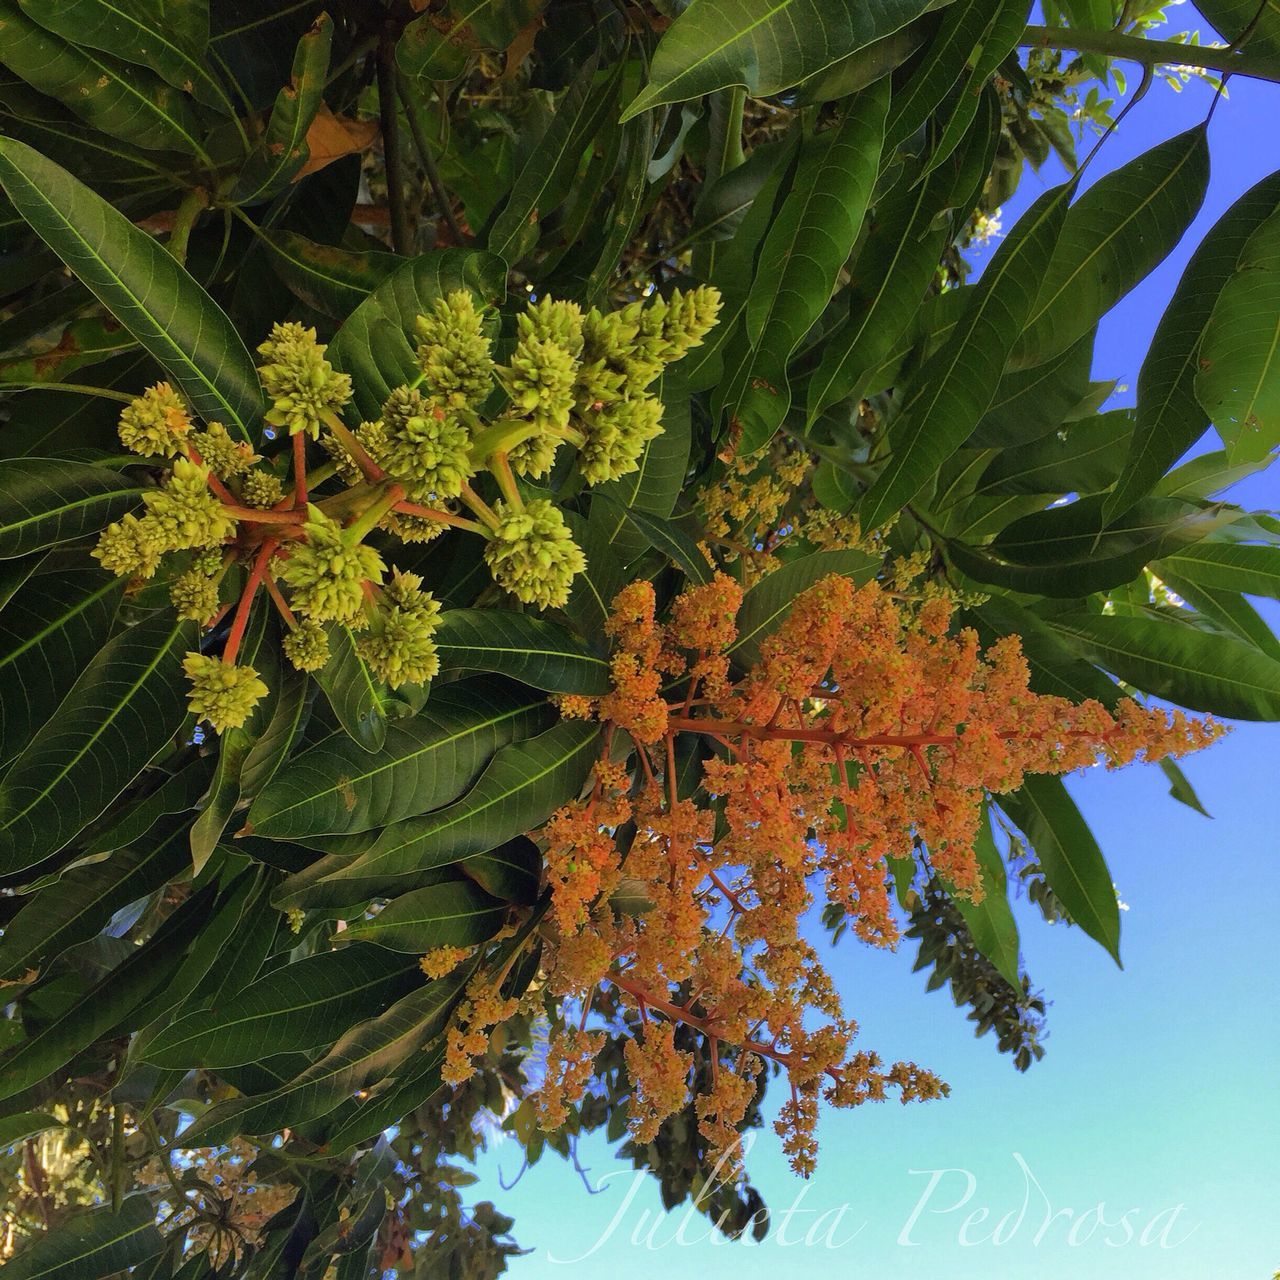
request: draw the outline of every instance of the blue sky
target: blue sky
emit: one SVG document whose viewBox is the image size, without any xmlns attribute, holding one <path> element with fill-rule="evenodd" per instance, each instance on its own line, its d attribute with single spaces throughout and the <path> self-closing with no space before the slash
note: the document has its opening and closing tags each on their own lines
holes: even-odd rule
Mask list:
<svg viewBox="0 0 1280 1280">
<path fill-rule="evenodd" d="M 830 958 L 849 1012 L 861 1022 L 863 1045 L 936 1068 L 952 1085 L 952 1098 L 926 1107 L 890 1105 L 823 1114 L 818 1172 L 805 1184 L 791 1175 L 769 1130 L 749 1157 L 752 1174 L 776 1214 L 793 1205 L 785 1236 L 752 1248 L 708 1239 L 704 1219 L 662 1214 L 655 1187 L 616 1162 L 604 1141 L 583 1143 L 580 1159 L 605 1190 L 590 1197 L 575 1171 L 550 1153 L 509 1192 L 496 1183 L 499 1169 L 510 1179 L 521 1163 L 515 1144 L 499 1145 L 483 1161 L 475 1198 L 491 1198 L 517 1218 L 516 1235 L 533 1252 L 511 1266 L 517 1279 L 606 1274 L 618 1280 L 734 1275 L 735 1280 L 821 1275 L 962 1280 L 1268 1280 L 1280 1264 L 1280 1099 L 1274 904 L 1280 889 L 1273 793 L 1280 729 L 1241 724 L 1226 741 L 1185 764 L 1212 821 L 1176 803 L 1157 769 L 1092 770 L 1069 783 L 1106 851 L 1124 904 L 1123 972 L 1079 931 L 1045 926 L 1025 903 L 1017 904 L 1028 971 L 1051 999 L 1046 1058 L 1023 1076 L 972 1030 L 945 992 L 924 993 L 924 974 L 911 974 L 912 952 L 884 955 L 846 941 Z M 1280 164 L 1280 86 L 1234 82 L 1210 129 L 1212 175 L 1204 209 L 1172 257 L 1103 321 L 1094 375 L 1128 384 L 1127 404 L 1153 330 L 1193 247 L 1238 194 Z M 1176 94 L 1157 82 L 1097 158 L 1092 179 L 1203 118 L 1212 92 L 1198 81 Z M 1239 487 L 1236 500 L 1258 507 L 1280 507 L 1280 478 L 1264 473 Z M 1026 178 L 1004 221 L 1008 227 L 1043 186 L 1061 179 L 1047 169 Z M 1187 7 L 1169 9 L 1175 27 L 1207 29 Z"/>
</svg>

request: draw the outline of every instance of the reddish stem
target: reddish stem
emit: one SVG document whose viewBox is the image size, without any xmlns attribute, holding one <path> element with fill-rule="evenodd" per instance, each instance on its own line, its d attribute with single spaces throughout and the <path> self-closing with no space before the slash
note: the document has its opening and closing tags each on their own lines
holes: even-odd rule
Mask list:
<svg viewBox="0 0 1280 1280">
<path fill-rule="evenodd" d="M 405 501 L 400 501 L 392 508 L 395 512 L 422 518 L 484 534 L 488 531 L 480 524 L 438 509 L 434 509 Z"/>
<path fill-rule="evenodd" d="M 305 453 L 306 441 L 304 432 L 300 430 L 292 435 L 295 490 L 295 507 L 302 508 L 307 505 L 308 499 Z"/>
<path fill-rule="evenodd" d="M 207 477 L 207 482 L 211 490 L 220 500 L 229 505 L 235 505 L 237 500 L 210 468 Z M 188 458 L 197 465 L 206 465 L 201 455 L 195 446 L 187 442 L 185 448 Z"/>
<path fill-rule="evenodd" d="M 284 620 L 291 630 L 296 628 L 297 620 L 290 607 L 284 598 L 275 579 L 270 573 L 266 573 L 263 580 L 264 585 Z"/>
<path fill-rule="evenodd" d="M 259 584 L 265 575 L 268 563 L 277 546 L 275 539 L 268 539 L 262 544 L 237 607 L 236 612 L 223 654 L 223 661 L 229 665 L 234 663 L 247 623 L 251 606 Z"/>
</svg>

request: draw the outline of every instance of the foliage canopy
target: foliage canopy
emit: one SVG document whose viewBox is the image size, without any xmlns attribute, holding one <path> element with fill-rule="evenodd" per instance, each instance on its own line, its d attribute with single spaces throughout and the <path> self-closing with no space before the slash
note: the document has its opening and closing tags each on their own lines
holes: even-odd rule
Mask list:
<svg viewBox="0 0 1280 1280">
<path fill-rule="evenodd" d="M 1161 77 L 1280 76 L 1280 15 L 1246 0 L 1200 5 L 1231 46 L 1153 39 L 1154 5 L 1046 0 L 1032 28 L 1027 0 L 653 0 L 455 0 L 312 3 L 0 0 L 0 398 L 0 984 L 0 1152 L 9 1270 L 22 1277 L 497 1275 L 518 1248 L 498 1207 L 466 1204 L 467 1161 L 498 1125 L 535 1161 L 599 1129 L 676 1204 L 691 1198 L 728 1233 L 764 1233 L 768 1212 L 735 1155 L 739 1136 L 773 1111 L 796 1169 L 813 1167 L 818 1106 L 941 1097 L 943 1081 L 861 1045 L 799 920 L 816 901 L 831 938 L 915 945 L 916 962 L 1023 1071 L 1040 1057 L 1044 1002 L 1023 966 L 1010 897 L 1018 891 L 1120 957 L 1120 916 L 1107 862 L 1058 775 L 1096 762 L 1158 761 L 1178 801 L 1204 812 L 1175 759 L 1220 732 L 1212 717 L 1280 720 L 1280 644 L 1247 597 L 1280 598 L 1280 524 L 1222 496 L 1280 445 L 1280 173 L 1243 192 L 1194 252 L 1142 366 L 1134 409 L 1104 408 L 1115 384 L 1091 380 L 1098 321 L 1172 251 L 1199 210 L 1210 174 L 1205 122 L 1081 188 L 1076 139 L 1106 133 L 1125 61 Z M 972 278 L 965 252 L 999 232 L 999 207 L 1053 154 L 1073 175 L 1035 200 Z"/>
</svg>

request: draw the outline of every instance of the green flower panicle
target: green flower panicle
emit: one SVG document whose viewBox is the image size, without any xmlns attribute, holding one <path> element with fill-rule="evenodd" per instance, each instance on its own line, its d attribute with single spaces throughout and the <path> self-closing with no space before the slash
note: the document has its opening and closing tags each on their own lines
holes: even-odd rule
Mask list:
<svg viewBox="0 0 1280 1280">
<path fill-rule="evenodd" d="M 520 339 L 533 338 L 561 346 L 576 360 L 582 354 L 584 343 L 583 325 L 584 319 L 581 308 L 575 303 L 559 300 L 544 295 L 517 316 L 517 334 Z"/>
<path fill-rule="evenodd" d="M 377 551 L 357 541 L 349 541 L 340 525 L 315 506 L 308 506 L 309 518 L 302 527 L 307 541 L 290 544 L 288 557 L 278 567 L 278 576 L 291 587 L 293 609 L 316 622 L 334 621 L 358 628 L 365 625 L 365 583 L 379 584 L 386 568 Z"/>
<path fill-rule="evenodd" d="M 457 290 L 436 301 L 428 314 L 418 316 L 415 324 L 418 360 L 424 376 L 428 397 L 433 404 L 446 409 L 478 408 L 492 390 L 494 369 L 490 340 L 484 331 L 483 319 L 469 291 Z"/>
<path fill-rule="evenodd" d="M 128 514 L 104 529 L 92 554 L 107 571 L 123 577 L 151 578 L 157 569 L 163 549 L 152 528 L 133 514 Z"/>
<path fill-rule="evenodd" d="M 180 456 L 174 459 L 172 473 L 161 489 L 144 492 L 143 499 L 148 511 L 141 521 L 163 551 L 215 547 L 234 535 L 237 522 L 208 487 L 209 467 Z"/>
<path fill-rule="evenodd" d="M 439 660 L 434 638 L 441 607 L 431 594 L 421 590 L 422 579 L 416 575 L 395 570 L 384 589 L 379 605 L 370 618 L 368 627 L 357 640 L 357 650 L 378 677 L 394 689 L 406 684 L 423 684 L 439 672 Z"/>
<path fill-rule="evenodd" d="M 469 456 L 470 432 L 456 416 L 432 404 L 416 389 L 401 387 L 392 392 L 383 409 L 376 459 L 390 474 L 403 483 L 410 497 L 420 501 L 433 501 L 457 497 L 475 471 Z"/>
<path fill-rule="evenodd" d="M 119 438 L 126 448 L 141 455 L 170 457 L 180 452 L 182 441 L 190 434 L 192 423 L 185 405 L 169 383 L 161 382 L 149 388 L 125 407 L 120 416 L 118 427 Z"/>
<path fill-rule="evenodd" d="M 252 666 L 226 664 L 220 657 L 190 652 L 184 658 L 183 666 L 192 686 L 189 696 L 189 710 L 199 718 L 207 721 L 218 733 L 243 726 L 256 705 L 269 691 Z"/>
<path fill-rule="evenodd" d="M 217 612 L 220 602 L 219 587 L 221 578 L 205 573 L 200 566 L 193 566 L 174 580 L 170 590 L 171 601 L 180 618 L 205 623 Z"/>
<path fill-rule="evenodd" d="M 543 608 L 560 607 L 567 602 L 574 577 L 586 568 L 585 556 L 573 540 L 563 515 L 549 500 L 535 499 L 518 508 L 499 501 L 494 510 L 499 522 L 485 550 L 485 558 L 495 581 L 522 601 Z"/>
<path fill-rule="evenodd" d="M 251 467 L 261 459 L 247 442 L 237 441 L 232 438 L 224 425 L 212 421 L 204 431 L 196 432 L 190 437 L 191 443 L 198 452 L 202 460 L 219 479 L 228 480 L 248 472 Z"/>
<path fill-rule="evenodd" d="M 286 656 L 295 668 L 307 672 L 313 672 L 322 669 L 329 660 L 330 646 L 327 633 L 322 624 L 307 618 L 297 620 L 297 626 L 285 636 L 282 645 Z"/>
<path fill-rule="evenodd" d="M 274 325 L 269 337 L 257 349 L 266 362 L 258 368 L 263 385 L 272 404 L 265 416 L 266 421 L 293 434 L 303 431 L 316 439 L 324 414 L 339 412 L 351 398 L 352 386 L 349 375 L 336 372 L 324 356 L 326 347 L 317 341 L 315 330 L 293 321 Z"/>
<path fill-rule="evenodd" d="M 589 411 L 581 417 L 585 441 L 578 454 L 579 468 L 587 484 L 594 485 L 612 480 L 638 469 L 639 459 L 647 442 L 661 433 L 662 402 L 651 396 L 631 400 L 622 400 L 598 411 Z"/>
<path fill-rule="evenodd" d="M 284 489 L 282 481 L 273 473 L 264 469 L 259 468 L 250 471 L 243 479 L 240 491 L 240 498 L 245 505 L 256 509 L 267 510 L 279 503 L 284 498 Z"/>
</svg>

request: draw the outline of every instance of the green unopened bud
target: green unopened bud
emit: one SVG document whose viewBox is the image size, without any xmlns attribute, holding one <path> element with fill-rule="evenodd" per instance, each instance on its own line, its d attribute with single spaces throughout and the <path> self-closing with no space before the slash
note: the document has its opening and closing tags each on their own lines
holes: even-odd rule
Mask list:
<svg viewBox="0 0 1280 1280">
<path fill-rule="evenodd" d="M 256 705 L 269 691 L 252 666 L 227 664 L 219 657 L 190 652 L 184 658 L 183 667 L 192 685 L 188 703 L 190 711 L 208 722 L 219 732 L 243 726 Z"/>
<path fill-rule="evenodd" d="M 208 621 L 217 612 L 219 605 L 219 580 L 202 572 L 197 568 L 193 568 L 175 578 L 170 591 L 170 597 L 179 617 L 203 623 Z"/>
<path fill-rule="evenodd" d="M 500 521 L 485 549 L 485 557 L 495 581 L 522 601 L 544 608 L 561 606 L 567 601 L 574 576 L 586 568 L 585 556 L 573 540 L 562 513 L 548 500 L 538 499 L 529 502 L 522 508 L 513 508 L 500 501 L 494 509 Z"/>
<path fill-rule="evenodd" d="M 439 521 L 419 516 L 392 511 L 387 513 L 378 526 L 392 534 L 403 542 L 421 544 L 429 542 L 442 535 L 448 527 Z"/>
<path fill-rule="evenodd" d="M 286 656 L 295 668 L 303 671 L 314 672 L 324 667 L 330 658 L 330 647 L 327 633 L 322 625 L 307 618 L 298 620 L 298 625 L 283 638 L 283 648 Z"/>
<path fill-rule="evenodd" d="M 315 506 L 309 506 L 309 520 L 303 526 L 307 541 L 290 544 L 290 555 L 279 568 L 278 575 L 291 587 L 294 609 L 317 622 L 334 621 L 358 627 L 364 625 L 365 583 L 381 583 L 385 565 L 375 550 L 358 542 L 349 543 L 340 525 Z"/>
<path fill-rule="evenodd" d="M 272 406 L 265 416 L 268 423 L 286 428 L 291 435 L 304 430 L 314 438 L 318 436 L 322 417 L 327 412 L 338 412 L 350 400 L 352 389 L 350 376 L 336 372 L 323 355 L 327 347 L 317 342 L 315 328 L 307 328 L 296 322 L 287 322 L 274 325 L 269 338 L 257 348 L 266 361 L 258 369 Z"/>
<path fill-rule="evenodd" d="M 126 448 L 143 455 L 173 456 L 179 452 L 181 442 L 191 431 L 192 423 L 183 402 L 168 382 L 162 382 L 151 387 L 131 402 L 121 413 L 118 428 L 119 437 Z"/>
<path fill-rule="evenodd" d="M 284 498 L 283 484 L 275 474 L 264 469 L 254 469 L 247 474 L 242 483 L 240 495 L 241 499 L 246 505 L 257 509 L 266 510 L 274 506 Z"/>
<path fill-rule="evenodd" d="M 583 314 L 580 307 L 575 303 L 553 299 L 545 295 L 517 316 L 517 331 L 520 338 L 534 338 L 560 346 L 576 358 L 582 353 L 584 341 L 583 334 Z"/>
<path fill-rule="evenodd" d="M 248 443 L 234 440 L 221 423 L 211 422 L 206 431 L 193 433 L 191 440 L 202 460 L 219 479 L 227 480 L 244 473 L 260 459 Z"/>
<path fill-rule="evenodd" d="M 668 363 L 678 360 L 692 348 L 701 344 L 704 337 L 716 324 L 722 303 L 720 291 L 711 285 L 700 285 L 684 293 L 678 289 L 673 292 L 663 316 L 662 336 L 668 347 L 661 358 Z"/>
<path fill-rule="evenodd" d="M 444 408 L 478 408 L 491 390 L 494 368 L 489 338 L 484 333 L 483 320 L 470 293 L 464 290 L 457 290 L 436 301 L 428 314 L 418 316 L 415 327 L 418 339 L 418 359 L 424 374 L 428 399 Z"/>
<path fill-rule="evenodd" d="M 510 396 L 516 414 L 528 417 L 540 426 L 554 430 L 562 430 L 567 427 L 574 402 L 573 390 L 577 374 L 577 360 L 571 352 L 556 342 L 531 336 L 518 342 L 509 365 L 499 371 Z"/>
<path fill-rule="evenodd" d="M 580 470 L 587 483 L 593 485 L 612 480 L 638 469 L 638 461 L 646 443 L 661 433 L 662 402 L 653 397 L 641 397 L 634 400 L 619 401 L 598 412 L 589 412 L 582 416 L 582 424 L 586 440 L 578 454 Z"/>
<path fill-rule="evenodd" d="M 411 498 L 422 502 L 458 497 L 467 480 L 475 473 L 469 457 L 470 434 L 466 426 L 453 415 L 429 403 L 419 391 L 405 386 L 392 392 L 385 405 L 380 425 L 381 441 L 379 460 L 391 475 L 402 483 Z"/>
<path fill-rule="evenodd" d="M 421 577 L 395 570 L 366 631 L 358 639 L 357 650 L 378 677 L 394 689 L 408 683 L 421 684 L 433 678 L 439 671 L 439 659 L 433 639 L 441 607 L 431 594 L 421 591 Z"/>
<path fill-rule="evenodd" d="M 104 569 L 119 576 L 150 578 L 154 575 L 163 550 L 150 527 L 131 513 L 102 531 L 92 555 L 99 561 Z"/>
<path fill-rule="evenodd" d="M 223 504 L 208 488 L 209 467 L 179 456 L 174 460 L 172 474 L 162 489 L 145 492 L 142 498 L 148 509 L 144 522 L 153 532 L 163 550 L 216 547 L 235 533 L 236 523 Z"/>
</svg>

